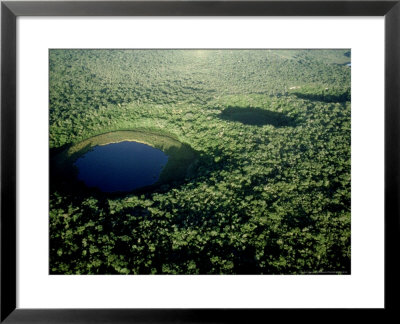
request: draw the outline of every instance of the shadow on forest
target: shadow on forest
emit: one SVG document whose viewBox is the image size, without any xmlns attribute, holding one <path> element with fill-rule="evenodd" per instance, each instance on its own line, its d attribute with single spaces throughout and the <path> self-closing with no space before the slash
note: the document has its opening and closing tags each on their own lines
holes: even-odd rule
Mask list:
<svg viewBox="0 0 400 324">
<path fill-rule="evenodd" d="M 276 127 L 296 126 L 296 121 L 295 119 L 284 114 L 279 112 L 275 112 L 258 108 L 249 108 L 233 107 L 229 107 L 224 109 L 219 116 L 220 119 L 231 121 L 240 122 L 247 125 L 261 126 L 266 125 L 272 125 Z"/>
<path fill-rule="evenodd" d="M 338 102 L 339 103 L 349 101 L 351 100 L 351 97 L 350 92 L 345 92 L 338 94 L 321 93 L 319 94 L 311 93 L 307 93 L 293 92 L 294 95 L 298 98 L 311 101 L 320 101 L 328 103 Z"/>
</svg>

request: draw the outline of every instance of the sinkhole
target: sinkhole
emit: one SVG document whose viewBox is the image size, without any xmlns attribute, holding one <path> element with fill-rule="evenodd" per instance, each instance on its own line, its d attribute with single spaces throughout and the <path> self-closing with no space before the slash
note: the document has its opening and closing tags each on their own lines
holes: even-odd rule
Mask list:
<svg viewBox="0 0 400 324">
<path fill-rule="evenodd" d="M 87 188 L 106 193 L 123 193 L 152 190 L 161 187 L 165 188 L 193 177 L 198 160 L 198 153 L 188 145 L 180 142 L 176 139 L 169 136 L 140 131 L 118 131 L 93 137 L 67 148 L 53 159 L 51 166 L 53 178 L 73 189 L 75 183 L 79 183 Z"/>
</svg>

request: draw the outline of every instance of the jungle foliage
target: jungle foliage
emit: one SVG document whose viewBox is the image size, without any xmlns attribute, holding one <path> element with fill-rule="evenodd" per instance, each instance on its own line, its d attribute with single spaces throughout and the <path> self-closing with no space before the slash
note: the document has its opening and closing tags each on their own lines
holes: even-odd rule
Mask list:
<svg viewBox="0 0 400 324">
<path fill-rule="evenodd" d="M 350 273 L 350 116 L 350 68 L 343 64 L 350 61 L 349 50 L 49 50 L 50 86 L 49 100 L 51 172 L 50 183 L 50 274 L 263 274 Z M 57 172 L 53 157 L 96 136 L 120 131 L 137 131 L 165 135 L 191 147 L 197 153 L 191 176 L 148 191 L 112 196 L 87 189 L 77 181 L 68 181 Z"/>
</svg>

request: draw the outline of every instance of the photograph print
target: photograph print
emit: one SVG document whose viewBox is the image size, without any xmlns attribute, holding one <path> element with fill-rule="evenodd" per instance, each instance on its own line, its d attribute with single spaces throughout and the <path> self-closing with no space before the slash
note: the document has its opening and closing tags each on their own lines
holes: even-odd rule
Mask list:
<svg viewBox="0 0 400 324">
<path fill-rule="evenodd" d="M 296 275 L 350 275 L 351 268 L 351 49 L 344 49 L 49 49 L 49 143 L 50 161 L 49 222 L 49 274 L 54 275 L 120 274 L 129 275 L 205 275 L 209 274 Z"/>
</svg>

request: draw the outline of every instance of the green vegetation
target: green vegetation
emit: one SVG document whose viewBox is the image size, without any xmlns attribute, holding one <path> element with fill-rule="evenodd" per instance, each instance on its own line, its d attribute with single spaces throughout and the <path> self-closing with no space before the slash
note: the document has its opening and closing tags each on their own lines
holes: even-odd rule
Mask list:
<svg viewBox="0 0 400 324">
<path fill-rule="evenodd" d="M 350 68 L 343 64 L 350 61 L 349 50 L 50 50 L 50 67 L 50 274 L 245 274 L 350 273 Z M 162 185 L 124 195 L 110 195 L 87 188 L 75 178 L 71 161 L 93 146 L 123 140 L 133 140 L 146 143 L 166 151 L 175 149 L 176 160 L 163 173 Z M 185 173 L 175 171 L 180 164 L 185 165 Z"/>
</svg>

